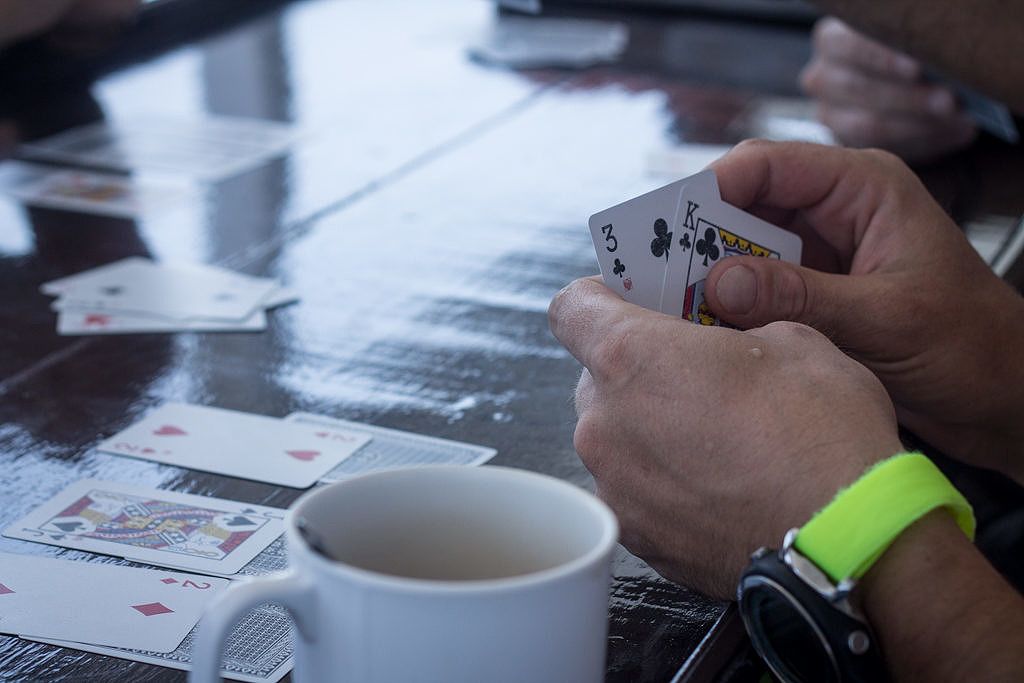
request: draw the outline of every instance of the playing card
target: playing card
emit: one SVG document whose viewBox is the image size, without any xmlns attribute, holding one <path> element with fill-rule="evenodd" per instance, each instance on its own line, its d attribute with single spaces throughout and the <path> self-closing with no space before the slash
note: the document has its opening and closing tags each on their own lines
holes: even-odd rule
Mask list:
<svg viewBox="0 0 1024 683">
<path fill-rule="evenodd" d="M 959 104 L 978 127 L 1011 144 L 1016 144 L 1020 139 L 1020 135 L 1009 108 L 1005 105 L 958 81 L 944 76 L 936 70 L 928 68 L 925 73 L 926 79 L 952 89 Z"/>
<path fill-rule="evenodd" d="M 1020 134 L 1008 107 L 968 87 L 959 84 L 955 86 L 958 98 L 966 111 L 979 127 L 1009 143 L 1016 144 L 1020 139 Z"/>
<path fill-rule="evenodd" d="M 717 195 L 717 181 L 709 170 L 686 179 L 678 181 L 595 214 L 588 221 L 600 265 L 601 274 L 606 285 L 629 302 L 657 311 L 663 311 L 662 295 L 665 284 L 666 269 L 676 249 L 676 235 L 679 231 L 679 199 L 683 188 L 692 185 Z"/>
<path fill-rule="evenodd" d="M 709 192 L 702 187 L 688 186 L 681 192 L 680 213 L 680 228 L 677 237 L 680 257 L 668 265 L 664 297 L 664 312 L 704 325 L 716 325 L 720 323 L 707 307 L 704 296 L 704 283 L 709 271 L 721 259 L 738 255 L 750 255 L 799 263 L 802 245 L 801 239 L 796 235 L 772 225 L 721 200 L 716 192 Z"/>
<path fill-rule="evenodd" d="M 44 165 L 20 164 L 24 181 L 11 184 L 5 188 L 6 192 L 27 204 L 125 218 L 134 218 L 148 211 L 166 211 L 179 204 L 188 196 L 187 185 L 167 179 L 143 178 L 68 169 L 56 169 Z"/>
<path fill-rule="evenodd" d="M 50 638 L 117 647 L 166 652 L 176 649 L 198 620 L 203 610 L 213 596 L 229 584 L 226 579 L 175 572 L 84 562 L 73 562 L 41 557 L 0 554 L 0 632 L 27 637 Z"/>
<path fill-rule="evenodd" d="M 162 116 L 141 115 L 127 120 L 96 123 L 62 132 L 49 138 L 21 146 L 18 151 L 21 157 L 72 163 L 85 166 L 123 171 L 151 169 L 207 181 L 219 180 L 249 169 L 284 151 L 298 136 L 293 126 L 281 122 L 235 117 L 211 116 L 194 119 L 174 119 Z"/>
<path fill-rule="evenodd" d="M 480 465 L 491 459 L 497 451 L 493 448 L 417 434 L 297 411 L 284 419 L 292 423 L 340 428 L 353 433 L 369 435 L 373 439 L 322 477 L 321 482 L 332 482 L 368 472 L 420 465 L 453 464 L 472 466 Z"/>
<path fill-rule="evenodd" d="M 276 683 L 293 668 L 292 622 L 285 608 L 266 602 L 245 616 L 238 627 L 231 632 L 224 648 L 221 676 L 228 679 L 253 683 Z M 42 638 L 30 638 L 39 642 L 187 671 L 191 669 L 192 653 L 199 626 L 195 626 L 176 649 L 169 653 L 109 647 Z"/>
<path fill-rule="evenodd" d="M 142 486 L 87 479 L 72 484 L 22 519 L 8 526 L 2 534 L 8 537 L 116 556 L 148 564 L 226 576 L 235 574 L 282 534 L 284 510 L 214 498 L 154 489 Z"/>
<path fill-rule="evenodd" d="M 239 320 L 199 319 L 179 319 L 163 317 L 71 309 L 58 312 L 57 333 L 64 336 L 95 335 L 107 335 L 137 333 L 202 332 L 258 332 L 266 329 L 266 314 L 261 310 L 257 310 L 246 318 Z"/>
<path fill-rule="evenodd" d="M 259 305 L 265 309 L 274 308 L 290 304 L 299 300 L 299 296 L 298 292 L 291 288 L 279 286 L 267 294 L 263 301 Z"/>
<path fill-rule="evenodd" d="M 179 266 L 132 258 L 80 276 L 70 284 L 64 279 L 44 284 L 51 291 L 59 289 L 61 298 L 52 305 L 57 310 L 77 309 L 92 312 L 116 312 L 154 315 L 181 319 L 206 318 L 241 320 L 250 316 L 277 286 L 273 279 L 255 278 L 213 267 Z"/>
<path fill-rule="evenodd" d="M 155 410 L 142 420 L 99 445 L 101 451 L 151 460 L 178 466 L 299 488 L 307 488 L 370 440 L 369 436 L 342 429 L 290 423 L 279 419 L 217 408 L 182 404 L 167 404 Z"/>
</svg>

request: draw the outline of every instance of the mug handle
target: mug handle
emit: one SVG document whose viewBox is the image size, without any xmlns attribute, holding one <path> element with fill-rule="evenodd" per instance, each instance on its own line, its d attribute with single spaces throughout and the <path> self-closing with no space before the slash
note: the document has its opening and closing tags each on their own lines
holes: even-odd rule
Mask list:
<svg viewBox="0 0 1024 683">
<path fill-rule="evenodd" d="M 227 636 L 244 615 L 259 605 L 268 602 L 279 603 L 288 610 L 306 641 L 312 640 L 313 635 L 309 627 L 311 623 L 309 610 L 315 608 L 315 602 L 312 598 L 312 584 L 294 572 L 287 572 L 275 577 L 262 578 L 247 582 L 233 584 L 213 601 L 206 609 L 199 627 L 193 650 L 192 670 L 189 676 L 189 683 L 220 683 L 221 654 Z"/>
</svg>

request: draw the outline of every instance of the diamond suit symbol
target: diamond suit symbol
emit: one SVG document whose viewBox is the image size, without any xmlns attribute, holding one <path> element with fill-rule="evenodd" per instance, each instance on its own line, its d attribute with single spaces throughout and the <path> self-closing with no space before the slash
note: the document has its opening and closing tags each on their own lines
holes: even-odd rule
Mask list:
<svg viewBox="0 0 1024 683">
<path fill-rule="evenodd" d="M 167 584 L 171 584 L 178 583 L 178 580 L 175 579 L 170 577 L 168 577 L 163 579 L 162 578 L 161 582 Z"/>
<path fill-rule="evenodd" d="M 173 610 L 158 602 L 150 603 L 136 605 L 132 605 L 131 607 L 146 616 L 151 616 L 173 612 Z"/>
<path fill-rule="evenodd" d="M 16 592 L 6 586 L 4 584 L 0 583 L 0 595 L 9 594 Z"/>
</svg>

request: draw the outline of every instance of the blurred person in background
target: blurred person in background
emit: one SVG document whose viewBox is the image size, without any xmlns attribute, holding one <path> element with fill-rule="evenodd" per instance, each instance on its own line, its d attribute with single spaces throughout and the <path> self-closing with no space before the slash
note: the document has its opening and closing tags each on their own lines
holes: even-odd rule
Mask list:
<svg viewBox="0 0 1024 683">
<path fill-rule="evenodd" d="M 819 104 L 819 119 L 831 128 L 840 142 L 854 147 L 879 147 L 894 152 L 910 162 L 927 162 L 970 145 L 979 132 L 949 86 L 928 76 L 931 70 L 956 79 L 1001 102 L 1018 114 L 1024 112 L 1024 61 L 1019 58 L 1024 45 L 1024 1 L 979 0 L 969 3 L 962 0 L 869 2 L 849 0 L 814 0 L 815 4 L 839 17 L 827 17 L 819 21 L 814 30 L 812 58 L 801 75 L 801 86 Z"/>
<path fill-rule="evenodd" d="M 0 50 L 15 43 L 52 32 L 57 41 L 66 40 L 68 36 L 87 34 L 105 35 L 112 31 L 117 31 L 134 18 L 140 0 L 0 0 Z"/>
</svg>

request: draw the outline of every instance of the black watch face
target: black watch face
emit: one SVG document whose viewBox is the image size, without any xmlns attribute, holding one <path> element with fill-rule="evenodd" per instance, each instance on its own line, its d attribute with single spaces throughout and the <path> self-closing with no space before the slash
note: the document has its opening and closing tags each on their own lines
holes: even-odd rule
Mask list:
<svg viewBox="0 0 1024 683">
<path fill-rule="evenodd" d="M 825 683 L 838 683 L 839 677 L 827 644 L 789 594 L 775 583 L 763 580 L 745 583 L 741 608 L 751 636 L 758 650 L 772 669 L 786 681 Z"/>
</svg>

